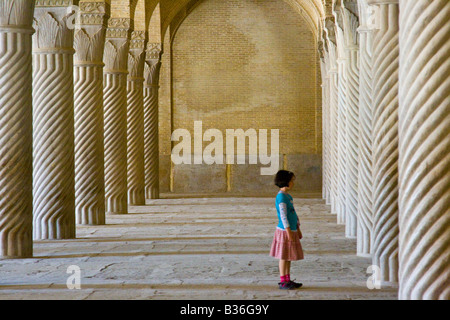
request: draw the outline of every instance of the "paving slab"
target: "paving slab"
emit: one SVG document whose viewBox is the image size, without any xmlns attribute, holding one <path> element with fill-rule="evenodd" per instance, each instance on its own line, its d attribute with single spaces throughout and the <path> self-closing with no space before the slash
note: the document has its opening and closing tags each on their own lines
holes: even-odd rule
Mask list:
<svg viewBox="0 0 450 320">
<path fill-rule="evenodd" d="M 293 199 L 301 221 L 303 236 L 302 244 L 305 252 L 305 260 L 292 262 L 291 275 L 305 285 L 301 290 L 283 291 L 278 289 L 278 261 L 268 255 L 277 220 L 273 197 L 226 197 L 206 198 L 191 198 L 147 200 L 147 206 L 131 206 L 128 215 L 108 215 L 104 226 L 77 226 L 77 238 L 72 240 L 34 241 L 34 258 L 26 259 L 0 260 L 0 299 L 98 299 L 214 300 L 255 299 L 262 300 L 295 299 L 300 300 L 397 299 L 398 288 L 394 286 L 371 290 L 367 288 L 368 268 L 371 264 L 371 258 L 356 257 L 356 239 L 345 239 L 345 226 L 336 224 L 336 215 L 330 214 L 330 208 L 320 199 Z M 66 281 L 75 273 L 67 271 L 71 265 L 79 269 L 80 289 L 69 289 Z"/>
</svg>

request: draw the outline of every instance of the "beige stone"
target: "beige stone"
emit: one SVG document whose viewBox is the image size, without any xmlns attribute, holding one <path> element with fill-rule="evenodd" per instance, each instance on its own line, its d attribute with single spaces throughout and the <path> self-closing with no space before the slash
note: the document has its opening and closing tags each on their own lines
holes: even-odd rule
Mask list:
<svg viewBox="0 0 450 320">
<path fill-rule="evenodd" d="M 0 98 L 0 107 L 1 119 L 0 134 L 2 141 L 0 145 L 0 187 L 2 191 L 0 206 L 0 258 L 20 258 L 31 257 L 33 253 L 32 238 L 33 208 L 32 161 L 32 79 L 32 24 L 34 9 L 34 4 L 25 0 L 21 1 L 1 0 L 0 5 L 0 84 L 2 91 Z"/>
<path fill-rule="evenodd" d="M 448 299 L 448 228 L 449 224 L 448 117 L 449 2 L 444 0 L 226 0 L 112 0 L 0 0 L 0 137 L 0 179 L 1 191 L 0 214 L 1 298 L 22 298 L 217 299 L 229 298 L 242 299 Z M 195 120 L 204 120 L 203 129 L 281 129 L 278 167 L 296 172 L 297 180 L 294 200 L 302 221 L 306 259 L 292 268 L 305 283 L 303 290 L 288 293 L 277 290 L 277 262 L 267 255 L 275 223 L 273 176 L 260 175 L 261 164 L 250 163 L 247 151 L 244 163 L 178 165 L 171 161 L 173 130 L 180 128 L 191 130 Z M 67 290 L 67 271 L 79 266 L 82 273 L 82 290 Z M 109 12 L 108 29 L 102 23 Z M 33 17 L 35 33 L 31 44 Z"/>
<path fill-rule="evenodd" d="M 34 27 L 36 31 L 33 37 L 33 212 L 34 220 L 33 233 L 35 239 L 66 239 L 75 238 L 75 208 L 74 165 L 74 124 L 73 47 L 73 32 L 68 23 L 67 8 L 71 3 L 61 6 L 57 4 L 49 8 L 43 3 L 37 2 L 34 17 Z"/>
</svg>

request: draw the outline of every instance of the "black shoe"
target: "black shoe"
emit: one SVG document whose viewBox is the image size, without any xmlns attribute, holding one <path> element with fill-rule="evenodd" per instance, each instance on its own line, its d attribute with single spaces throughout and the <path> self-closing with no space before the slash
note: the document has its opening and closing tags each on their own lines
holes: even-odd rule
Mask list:
<svg viewBox="0 0 450 320">
<path fill-rule="evenodd" d="M 299 283 L 292 281 L 289 282 L 292 283 L 296 289 L 302 287 L 302 283 Z"/>
<path fill-rule="evenodd" d="M 279 289 L 284 290 L 294 290 L 296 289 L 295 285 L 291 282 L 280 282 L 279 284 L 278 282 L 279 288 Z"/>
</svg>

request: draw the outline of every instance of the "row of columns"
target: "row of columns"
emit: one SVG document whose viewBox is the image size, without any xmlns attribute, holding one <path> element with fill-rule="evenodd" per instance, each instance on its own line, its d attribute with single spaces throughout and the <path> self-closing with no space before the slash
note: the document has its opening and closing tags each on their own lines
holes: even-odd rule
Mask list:
<svg viewBox="0 0 450 320">
<path fill-rule="evenodd" d="M 450 14 L 450 2 L 446 0 L 354 0 L 336 3 L 332 14 L 327 17 L 321 45 L 323 74 L 324 110 L 324 196 L 337 218 L 337 223 L 346 223 L 346 237 L 357 239 L 357 255 L 372 258 L 372 264 L 379 268 L 381 285 L 399 283 L 399 299 L 449 299 L 450 255 L 450 104 L 450 49 L 450 25 L 447 18 Z"/>
<path fill-rule="evenodd" d="M 17 258 L 32 257 L 32 239 L 75 239 L 75 224 L 103 225 L 106 213 L 125 214 L 129 205 L 145 205 L 145 198 L 159 198 L 158 161 L 158 78 L 161 56 L 161 44 L 148 43 L 146 31 L 133 31 L 132 19 L 108 19 L 109 5 L 104 2 L 80 2 L 75 27 L 73 23 L 72 1 L 0 0 L 0 187 L 2 194 L 0 201 L 0 257 L 5 258 Z M 148 128 L 144 131 L 144 121 Z"/>
</svg>

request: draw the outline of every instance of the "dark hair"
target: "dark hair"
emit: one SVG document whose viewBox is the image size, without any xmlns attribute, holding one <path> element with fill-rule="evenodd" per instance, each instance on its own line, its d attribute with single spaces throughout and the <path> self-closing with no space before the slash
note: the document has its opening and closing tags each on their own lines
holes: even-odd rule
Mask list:
<svg viewBox="0 0 450 320">
<path fill-rule="evenodd" d="M 289 185 L 289 183 L 295 175 L 293 172 L 284 170 L 279 170 L 275 176 L 274 182 L 276 186 L 280 187 L 278 188 L 288 187 Z"/>
</svg>

